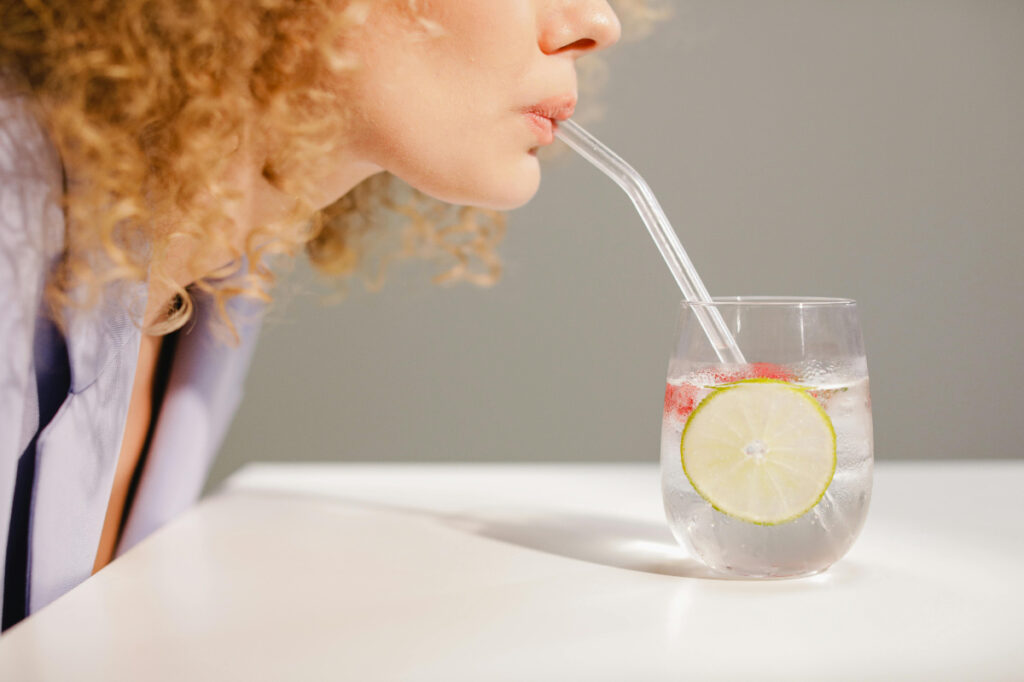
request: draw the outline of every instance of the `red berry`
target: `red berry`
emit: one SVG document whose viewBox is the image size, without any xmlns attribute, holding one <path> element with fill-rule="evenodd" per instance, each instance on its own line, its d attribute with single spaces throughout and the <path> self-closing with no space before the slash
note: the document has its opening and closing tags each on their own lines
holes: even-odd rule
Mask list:
<svg viewBox="0 0 1024 682">
<path fill-rule="evenodd" d="M 688 383 L 684 383 L 679 385 L 668 383 L 666 386 L 664 406 L 664 413 L 667 415 L 674 415 L 680 418 L 686 418 L 695 406 L 698 391 L 698 387 Z"/>
</svg>

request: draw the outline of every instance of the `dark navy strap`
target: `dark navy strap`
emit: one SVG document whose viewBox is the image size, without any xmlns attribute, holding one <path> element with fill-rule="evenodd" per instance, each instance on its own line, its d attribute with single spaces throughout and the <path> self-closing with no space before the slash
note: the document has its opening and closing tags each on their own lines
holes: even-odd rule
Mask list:
<svg viewBox="0 0 1024 682">
<path fill-rule="evenodd" d="M 18 461 L 5 557 L 5 576 L 3 588 L 3 606 L 0 630 L 5 630 L 22 620 L 28 614 L 30 537 L 31 529 L 31 511 L 36 463 L 36 444 L 38 435 L 53 418 L 67 397 L 71 385 L 70 368 L 65 339 L 55 323 L 42 313 L 37 319 L 34 344 L 39 417 L 37 431 Z"/>
</svg>

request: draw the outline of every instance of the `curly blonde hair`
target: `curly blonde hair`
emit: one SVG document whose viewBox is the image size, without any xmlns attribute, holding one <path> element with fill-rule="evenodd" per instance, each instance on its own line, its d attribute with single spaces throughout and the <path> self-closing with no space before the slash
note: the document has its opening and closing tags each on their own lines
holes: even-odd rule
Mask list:
<svg viewBox="0 0 1024 682">
<path fill-rule="evenodd" d="M 155 280 L 176 292 L 176 305 L 148 332 L 165 333 L 181 327 L 191 316 L 191 297 L 165 270 L 167 251 L 176 240 L 188 240 L 193 254 L 227 250 L 236 256 L 231 265 L 194 284 L 214 295 L 222 312 L 227 299 L 243 294 L 268 300 L 275 273 L 267 266 L 273 254 L 292 255 L 304 245 L 312 264 L 325 275 L 349 277 L 359 273 L 370 288 L 379 284 L 388 261 L 417 255 L 441 263 L 435 282 L 468 281 L 484 287 L 497 281 L 502 269 L 495 249 L 504 235 L 505 217 L 496 211 L 443 205 L 383 174 L 369 178 L 325 210 L 315 211 L 306 199 L 312 170 L 325 162 L 324 141 L 340 115 L 324 82 L 352 65 L 335 38 L 366 17 L 369 0 L 0 0 L 0 79 L 30 96 L 64 163 L 88 181 L 70 183 L 62 200 L 68 227 L 60 266 L 48 285 L 46 297 L 56 312 L 69 305 L 93 306 L 110 283 Z M 262 169 L 263 177 L 294 201 L 288 219 L 252 230 L 241 249 L 229 239 L 231 220 L 224 207 L 233 198 L 222 182 L 227 160 L 242 146 L 252 120 L 259 120 L 262 134 L 275 142 Z M 367 257 L 381 213 L 390 211 L 405 222 L 400 246 L 371 265 Z M 647 0 L 621 0 L 617 4 L 627 29 L 643 33 L 664 11 Z M 417 0 L 407 0 L 414 12 Z"/>
</svg>

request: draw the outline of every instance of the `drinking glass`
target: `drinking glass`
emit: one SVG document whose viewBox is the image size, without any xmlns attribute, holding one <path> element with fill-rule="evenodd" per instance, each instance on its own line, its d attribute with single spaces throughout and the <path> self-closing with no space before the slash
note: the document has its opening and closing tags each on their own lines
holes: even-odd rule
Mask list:
<svg viewBox="0 0 1024 682">
<path fill-rule="evenodd" d="M 668 522 L 674 537 L 715 572 L 728 575 L 765 578 L 809 575 L 825 570 L 847 552 L 863 526 L 870 500 L 873 464 L 873 437 L 867 366 L 856 303 L 850 299 L 780 297 L 715 298 L 713 303 L 682 302 L 667 376 L 661 444 L 662 493 Z M 716 306 L 748 362 L 742 365 L 721 363 L 698 320 L 699 307 Z"/>
</svg>

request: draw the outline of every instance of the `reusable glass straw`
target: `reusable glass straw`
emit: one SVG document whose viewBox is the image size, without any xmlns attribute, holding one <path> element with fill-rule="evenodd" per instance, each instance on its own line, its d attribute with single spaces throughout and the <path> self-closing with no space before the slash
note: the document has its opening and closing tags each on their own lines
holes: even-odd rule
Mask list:
<svg viewBox="0 0 1024 682">
<path fill-rule="evenodd" d="M 651 189 L 641 176 L 619 156 L 572 120 L 558 122 L 556 136 L 613 180 L 625 191 L 638 211 L 657 247 L 687 301 L 706 303 L 708 307 L 698 306 L 694 307 L 695 314 L 721 362 L 744 364 L 745 359 L 710 296 Z"/>
</svg>

